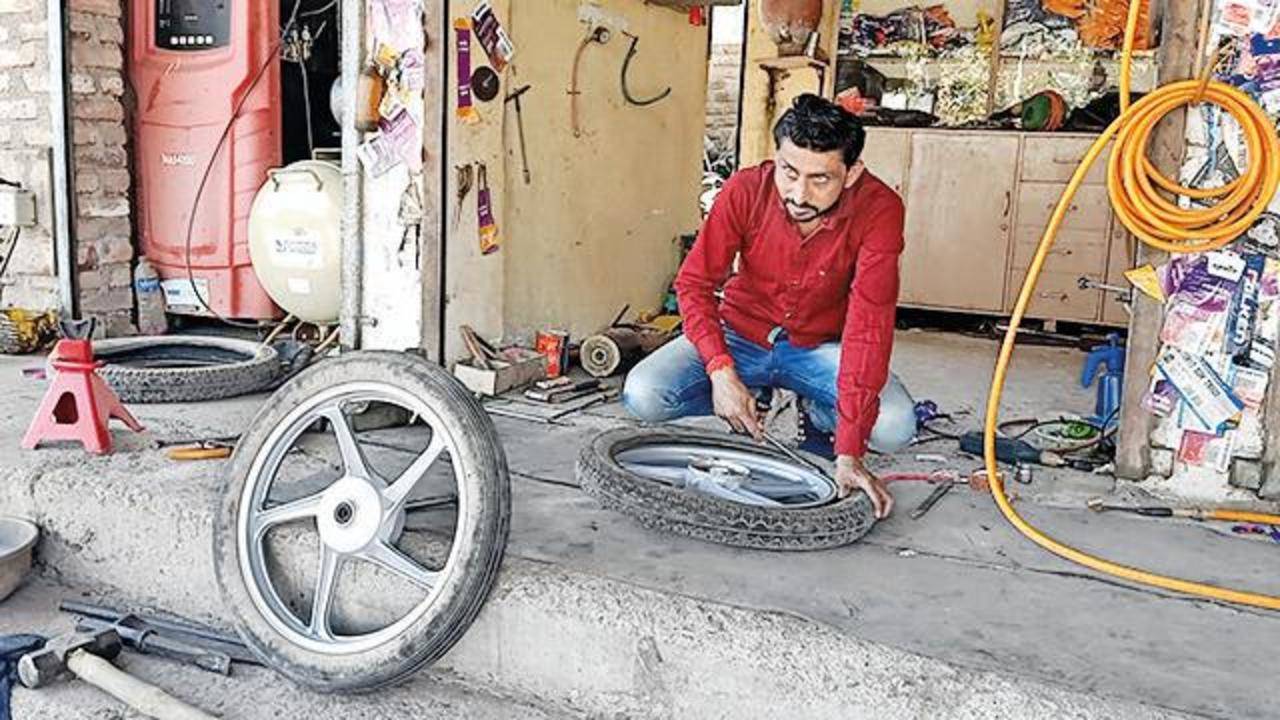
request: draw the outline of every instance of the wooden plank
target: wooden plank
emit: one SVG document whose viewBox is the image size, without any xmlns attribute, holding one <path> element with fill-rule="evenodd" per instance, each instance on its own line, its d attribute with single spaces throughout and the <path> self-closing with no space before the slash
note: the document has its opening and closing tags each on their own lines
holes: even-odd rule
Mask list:
<svg viewBox="0 0 1280 720">
<path fill-rule="evenodd" d="M 424 212 L 421 227 L 421 347 L 429 358 L 438 362 L 443 362 L 443 323 L 445 222 L 447 203 L 444 184 L 445 158 L 445 137 L 444 114 L 450 106 L 446 95 L 449 86 L 446 81 L 449 23 L 444 7 L 448 3 L 423 3 L 423 18 L 425 38 L 423 137 L 424 141 L 424 157 L 421 186 Z"/>
<path fill-rule="evenodd" d="M 1141 404 L 1147 389 L 1147 379 L 1159 348 L 1159 335 L 1163 320 L 1163 306 L 1141 293 L 1137 293 L 1129 332 L 1124 389 L 1117 445 L 1116 474 L 1126 479 L 1144 479 L 1150 470 L 1150 436 L 1155 420 Z M 1165 15 L 1160 47 L 1157 54 L 1159 85 L 1190 77 L 1201 49 L 1197 44 L 1202 13 L 1211 12 L 1210 0 L 1200 0 L 1196 2 L 1172 1 L 1165 3 Z M 1151 156 L 1156 166 L 1167 175 L 1177 175 L 1184 157 L 1186 116 L 1183 111 L 1171 115 L 1158 127 L 1152 139 Z M 1167 260 L 1167 254 L 1143 246 L 1139 248 L 1137 262 L 1159 264 Z"/>
</svg>

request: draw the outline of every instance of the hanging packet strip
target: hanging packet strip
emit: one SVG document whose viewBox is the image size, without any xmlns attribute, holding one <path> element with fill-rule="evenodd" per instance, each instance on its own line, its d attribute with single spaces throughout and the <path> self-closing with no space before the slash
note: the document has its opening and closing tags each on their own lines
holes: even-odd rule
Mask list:
<svg viewBox="0 0 1280 720">
<path fill-rule="evenodd" d="M 1265 257 L 1255 254 L 1245 257 L 1245 267 L 1235 295 L 1229 321 L 1226 349 L 1237 365 L 1248 365 L 1258 311 L 1259 294 L 1263 271 L 1265 266 Z"/>
<path fill-rule="evenodd" d="M 1164 347 L 1158 357 L 1156 368 L 1162 377 L 1172 384 L 1182 398 L 1188 410 L 1194 415 L 1199 424 L 1215 435 L 1220 435 L 1238 423 L 1244 405 L 1234 394 L 1231 389 L 1203 358 L 1191 355 L 1173 347 Z"/>
<path fill-rule="evenodd" d="M 1246 366 L 1262 370 L 1270 370 L 1275 364 L 1277 343 L 1280 338 L 1280 261 L 1266 257 L 1258 291 L 1258 304 L 1254 324 L 1252 340 L 1248 352 Z"/>
<path fill-rule="evenodd" d="M 416 174 L 422 170 L 422 134 L 416 121 L 410 112 L 401 106 L 393 116 L 382 118 L 379 122 L 381 137 L 407 166 L 411 173 Z"/>
<path fill-rule="evenodd" d="M 498 236 L 498 229 L 492 212 L 491 193 L 487 181 L 487 167 L 482 163 L 478 163 L 477 182 L 478 180 L 477 208 L 480 249 L 482 255 L 488 255 L 498 251 L 500 247 Z"/>
<path fill-rule="evenodd" d="M 471 22 L 465 18 L 455 20 L 454 26 L 456 39 L 456 61 L 458 77 L 457 88 L 457 100 L 456 115 L 462 123 L 473 124 L 480 121 L 479 113 L 473 106 L 471 88 Z"/>
<path fill-rule="evenodd" d="M 514 57 L 515 49 L 513 44 L 503 28 L 488 0 L 481 0 L 474 10 L 471 17 L 476 36 L 487 55 L 491 65 L 496 72 L 501 73 Z"/>
<path fill-rule="evenodd" d="M 372 0 L 369 5 L 374 38 L 377 42 L 389 44 L 397 53 L 419 46 L 422 41 L 421 6 L 419 0 Z"/>
</svg>

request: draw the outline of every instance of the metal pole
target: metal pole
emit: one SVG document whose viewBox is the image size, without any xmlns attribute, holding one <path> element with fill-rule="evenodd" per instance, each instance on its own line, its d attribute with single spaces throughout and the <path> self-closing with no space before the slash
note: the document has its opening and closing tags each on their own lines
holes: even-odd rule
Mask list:
<svg viewBox="0 0 1280 720">
<path fill-rule="evenodd" d="M 341 78 L 343 103 L 342 132 L 342 167 L 344 198 L 341 230 L 342 236 L 342 265 L 341 269 L 342 297 L 340 320 L 342 346 L 347 349 L 359 349 L 362 323 L 363 237 L 363 179 L 357 151 L 364 135 L 356 126 L 360 79 L 364 55 L 365 0 L 342 0 L 340 7 L 342 38 Z"/>
<path fill-rule="evenodd" d="M 48 48 L 52 160 L 53 230 L 60 305 L 64 318 L 79 318 L 76 248 L 74 233 L 75 199 L 75 177 L 72 153 L 73 143 L 69 101 L 71 95 L 67 51 L 68 46 L 67 29 L 69 22 L 66 0 L 47 0 Z"/>
</svg>

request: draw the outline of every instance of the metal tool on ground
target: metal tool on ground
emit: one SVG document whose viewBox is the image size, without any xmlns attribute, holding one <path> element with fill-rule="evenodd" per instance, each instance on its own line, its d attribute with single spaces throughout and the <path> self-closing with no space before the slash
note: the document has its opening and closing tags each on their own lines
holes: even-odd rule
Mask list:
<svg viewBox="0 0 1280 720">
<path fill-rule="evenodd" d="M 1068 464 L 1067 460 L 1057 453 L 1041 450 L 1024 441 L 1008 438 L 995 438 L 996 459 L 1001 462 L 1013 465 L 1029 463 L 1053 467 L 1063 467 Z M 964 434 L 959 441 L 960 451 L 977 456 L 983 456 L 983 433 L 975 431 Z"/>
<path fill-rule="evenodd" d="M 547 390 L 532 389 L 524 392 L 525 397 L 536 402 L 556 404 L 584 397 L 604 390 L 605 386 L 598 380 L 592 379 L 577 382 Z"/>
<path fill-rule="evenodd" d="M 621 392 L 616 388 L 608 388 L 588 394 L 577 402 L 561 407 L 550 413 L 539 413 L 531 407 L 528 411 L 517 409 L 510 404 L 503 406 L 496 406 L 492 403 L 485 404 L 485 410 L 491 415 L 551 425 L 560 425 L 562 419 L 574 414 L 617 398 Z M 548 403 L 537 402 L 536 406 L 547 407 L 554 405 Z M 530 407 L 536 403 L 521 403 L 526 407 Z"/>
<path fill-rule="evenodd" d="M 263 664 L 238 637 L 186 620 L 165 619 L 141 613 L 128 613 L 109 608 L 76 601 L 66 600 L 59 604 L 60 611 L 111 624 L 116 623 L 130 617 L 135 618 L 148 628 L 172 638 L 213 651 L 228 655 L 234 662 L 257 665 Z"/>
<path fill-rule="evenodd" d="M 42 649 L 23 656 L 18 662 L 18 676 L 24 686 L 34 689 L 49 685 L 67 672 L 111 695 L 143 715 L 164 720 L 213 720 L 212 716 L 117 668 L 110 661 L 119 655 L 122 648 L 121 638 L 113 629 L 94 633 L 73 633 L 48 640 Z"/>
<path fill-rule="evenodd" d="M 117 632 L 125 645 L 139 653 L 162 657 L 225 676 L 231 673 L 232 658 L 226 653 L 201 647 L 166 635 L 148 625 L 137 616 L 129 615 L 114 623 L 91 618 L 81 618 L 75 627 L 78 633 L 95 634 L 111 630 Z"/>
<path fill-rule="evenodd" d="M 1102 498 L 1095 498 L 1088 501 L 1088 508 L 1095 512 L 1118 512 L 1156 518 L 1179 518 L 1200 521 L 1212 521 L 1280 525 L 1280 515 L 1247 511 L 1205 508 L 1178 508 L 1167 506 L 1124 506 L 1108 504 Z"/>
<path fill-rule="evenodd" d="M 953 482 L 942 482 L 936 486 L 933 490 L 920 505 L 915 508 L 910 514 L 911 520 L 919 520 L 926 514 L 946 495 L 952 490 L 957 483 Z"/>
<path fill-rule="evenodd" d="M 169 459 L 176 461 L 194 461 L 224 459 L 228 458 L 233 454 L 234 444 L 220 441 L 203 441 L 195 444 L 175 447 L 168 450 L 166 454 Z"/>
<path fill-rule="evenodd" d="M 513 103 L 516 114 L 523 177 L 525 184 L 530 184 L 531 176 L 528 161 L 524 127 L 522 113 L 521 97 L 532 88 L 527 84 L 508 93 L 505 98 L 505 102 Z"/>
</svg>

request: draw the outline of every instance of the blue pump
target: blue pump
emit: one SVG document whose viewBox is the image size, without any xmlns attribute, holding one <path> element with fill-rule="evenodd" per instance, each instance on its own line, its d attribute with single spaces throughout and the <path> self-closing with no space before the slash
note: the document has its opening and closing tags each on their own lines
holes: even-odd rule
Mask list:
<svg viewBox="0 0 1280 720">
<path fill-rule="evenodd" d="M 1108 336 L 1108 344 L 1094 347 L 1087 356 L 1083 370 L 1081 381 L 1082 387 L 1088 388 L 1098 379 L 1095 416 L 1088 419 L 1100 427 L 1107 427 L 1119 421 L 1118 412 L 1121 402 L 1126 351 L 1118 334 L 1113 333 Z"/>
</svg>

